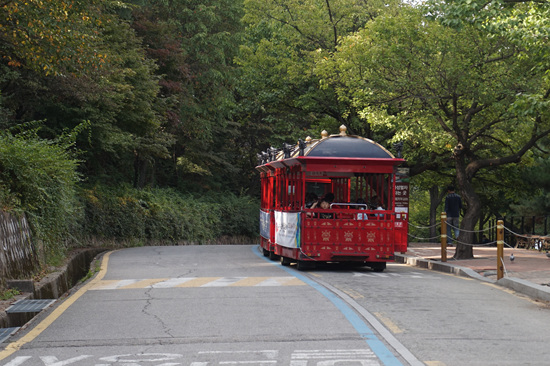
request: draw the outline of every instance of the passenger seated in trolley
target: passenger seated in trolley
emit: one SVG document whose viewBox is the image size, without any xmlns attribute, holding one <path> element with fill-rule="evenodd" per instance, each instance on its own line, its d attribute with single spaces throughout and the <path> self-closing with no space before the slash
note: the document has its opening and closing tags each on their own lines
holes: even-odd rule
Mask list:
<svg viewBox="0 0 550 366">
<path fill-rule="evenodd" d="M 376 196 L 375 195 L 372 199 L 372 208 L 375 210 L 381 210 L 381 211 L 385 210 L 381 203 L 380 202 L 379 198 Z M 380 219 L 384 217 L 384 214 L 380 213 L 381 214 L 374 214 L 375 217 Z"/>
<path fill-rule="evenodd" d="M 318 208 L 326 210 L 331 208 L 330 206 L 334 199 L 334 194 L 332 193 L 327 193 L 322 199 L 314 203 L 311 207 L 311 209 Z M 333 213 L 321 212 L 318 217 L 322 219 L 331 219 L 335 218 Z M 307 216 L 311 216 L 309 212 Z"/>
<path fill-rule="evenodd" d="M 310 192 L 306 194 L 306 199 L 305 208 L 312 208 L 313 205 L 318 203 L 318 197 L 315 193 L 311 192 Z"/>
<path fill-rule="evenodd" d="M 360 206 L 356 206 L 361 210 L 365 210 L 367 207 L 366 201 L 364 199 L 360 198 L 355 202 Z M 361 212 L 357 214 L 356 219 L 359 220 L 368 220 L 368 214 L 366 213 Z"/>
</svg>

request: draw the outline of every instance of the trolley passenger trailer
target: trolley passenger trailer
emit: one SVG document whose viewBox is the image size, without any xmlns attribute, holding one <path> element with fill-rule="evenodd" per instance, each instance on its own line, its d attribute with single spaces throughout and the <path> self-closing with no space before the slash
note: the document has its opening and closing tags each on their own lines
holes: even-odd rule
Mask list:
<svg viewBox="0 0 550 366">
<path fill-rule="evenodd" d="M 396 207 L 396 176 L 397 166 L 403 163 L 404 159 L 394 157 L 390 152 L 376 142 L 359 136 L 347 135 L 345 126 L 340 126 L 340 134 L 328 135 L 324 130 L 321 139 L 315 140 L 308 138 L 294 146 L 285 144 L 281 150 L 272 148 L 258 155 L 259 165 L 255 168 L 260 172 L 262 193 L 260 215 L 261 246 L 264 254 L 272 259 L 280 259 L 283 266 L 296 262 L 299 269 L 312 267 L 318 262 L 352 262 L 367 265 L 377 272 L 386 269 L 386 263 L 394 260 L 396 252 L 407 251 L 408 207 Z M 319 200 L 326 200 L 321 207 Z"/>
</svg>

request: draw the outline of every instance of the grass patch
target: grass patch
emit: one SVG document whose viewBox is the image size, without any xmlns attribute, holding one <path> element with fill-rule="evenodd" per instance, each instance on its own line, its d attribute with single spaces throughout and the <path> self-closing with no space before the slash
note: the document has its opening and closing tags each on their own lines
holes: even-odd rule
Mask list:
<svg viewBox="0 0 550 366">
<path fill-rule="evenodd" d="M 97 274 L 101 269 L 101 261 L 97 259 L 96 259 L 90 264 L 90 268 L 87 273 L 80 281 L 80 283 L 86 282 L 88 280 Z"/>
<path fill-rule="evenodd" d="M 0 293 L 0 300 L 2 300 L 3 301 L 12 299 L 17 296 L 21 294 L 17 289 L 8 289 L 1 292 Z"/>
</svg>

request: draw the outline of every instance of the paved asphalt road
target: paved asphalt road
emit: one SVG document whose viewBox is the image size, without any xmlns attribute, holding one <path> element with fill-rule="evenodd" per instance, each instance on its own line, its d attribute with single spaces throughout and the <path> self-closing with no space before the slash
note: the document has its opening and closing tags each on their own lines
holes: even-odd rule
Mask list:
<svg viewBox="0 0 550 366">
<path fill-rule="evenodd" d="M 542 304 L 481 282 L 391 263 L 384 273 L 373 273 L 369 269 L 325 266 L 313 271 L 299 272 L 270 261 L 260 255 L 257 246 L 196 246 L 132 248 L 105 255 L 102 271 L 95 277 L 34 319 L 28 326 L 9 339 L 0 355 L 0 366 L 63 366 L 67 365 L 118 366 L 168 366 L 263 365 L 316 366 L 419 365 L 437 366 L 466 365 L 548 365 L 547 346 L 550 336 L 550 310 Z"/>
</svg>

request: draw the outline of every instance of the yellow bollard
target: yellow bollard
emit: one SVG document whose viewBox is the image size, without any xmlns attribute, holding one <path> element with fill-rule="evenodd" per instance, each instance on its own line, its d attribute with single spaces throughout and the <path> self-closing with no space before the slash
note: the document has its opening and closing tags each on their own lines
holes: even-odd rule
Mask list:
<svg viewBox="0 0 550 366">
<path fill-rule="evenodd" d="M 503 262 L 504 252 L 504 225 L 503 220 L 498 220 L 497 223 L 497 233 L 496 231 L 497 237 L 497 280 L 503 278 L 504 274 L 504 266 Z"/>
<path fill-rule="evenodd" d="M 441 217 L 441 261 L 446 263 L 447 259 L 447 226 L 446 219 L 447 221 L 447 216 L 445 212 L 442 212 Z"/>
</svg>

